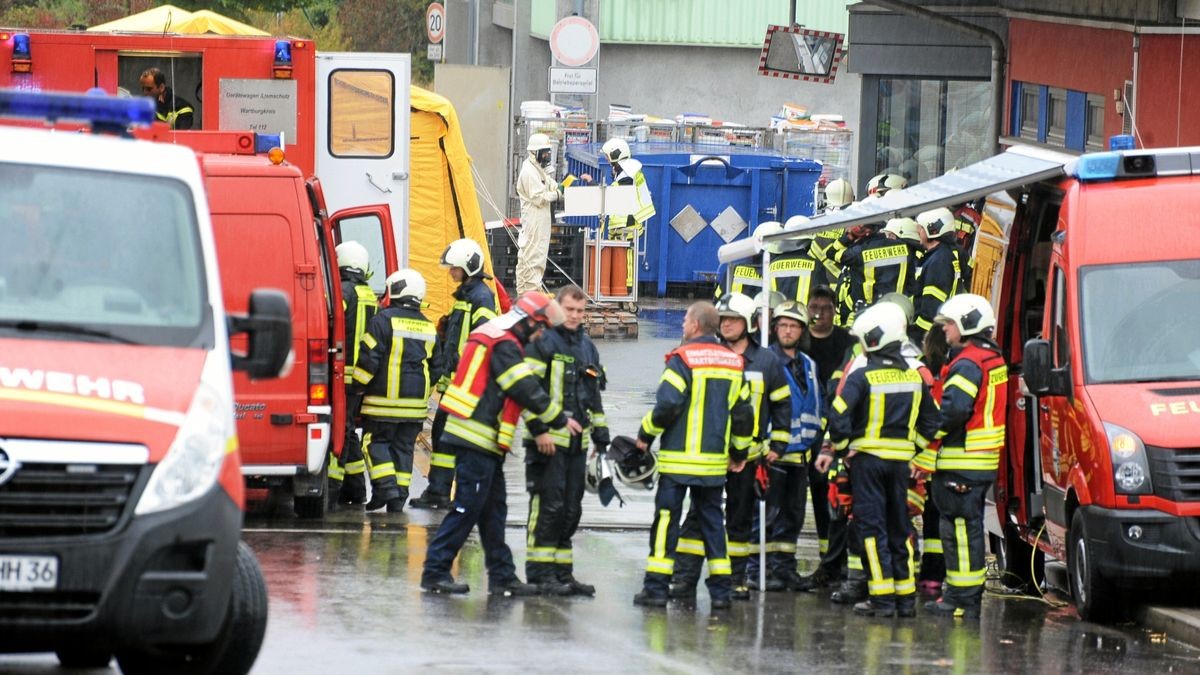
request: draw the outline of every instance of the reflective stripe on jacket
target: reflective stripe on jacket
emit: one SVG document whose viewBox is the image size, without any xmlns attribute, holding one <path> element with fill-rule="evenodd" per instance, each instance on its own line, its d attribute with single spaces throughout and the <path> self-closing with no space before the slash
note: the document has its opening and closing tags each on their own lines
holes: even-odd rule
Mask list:
<svg viewBox="0 0 1200 675">
<path fill-rule="evenodd" d="M 911 461 L 919 448 L 924 451 L 938 430 L 939 418 L 929 387 L 919 371 L 913 368 L 901 357 L 897 348 L 868 354 L 864 366 L 847 373 L 841 384 L 841 389 L 832 403 L 828 427 L 830 439 L 838 450 L 849 449 L 874 455 L 884 460 Z"/>
<path fill-rule="evenodd" d="M 340 268 L 340 275 L 342 291 L 342 307 L 345 317 L 347 359 L 345 364 L 344 379 L 345 384 L 351 384 L 354 369 L 357 364 L 360 352 L 360 343 L 370 322 L 378 309 L 377 300 L 374 292 L 366 282 L 364 274 L 356 269 Z"/>
<path fill-rule="evenodd" d="M 976 338 L 954 354 L 944 373 L 940 431 L 941 447 L 936 452 L 936 471 L 972 471 L 993 472 L 998 468 L 1000 452 L 1005 442 L 1008 387 L 1008 370 L 1003 357 L 994 343 Z M 929 454 L 924 452 L 917 466 L 927 470 L 932 469 Z"/>
<path fill-rule="evenodd" d="M 380 311 L 371 321 L 362 339 L 358 363 L 353 372 L 353 380 L 357 388 L 365 391 L 361 412 L 365 416 L 382 420 L 417 421 L 426 419 L 431 389 L 429 362 L 435 349 L 436 333 L 435 325 L 416 308 L 393 305 Z"/>
<path fill-rule="evenodd" d="M 604 384 L 604 370 L 600 363 L 598 351 L 582 327 L 573 331 L 561 326 L 543 332 L 540 337 L 526 347 L 525 358 L 553 401 L 561 406 L 565 414 L 574 418 L 589 431 L 594 442 L 607 446 L 609 442 L 609 433 L 600 394 Z M 547 431 L 557 446 L 565 449 L 571 447 L 571 437 L 565 429 L 551 429 L 527 412 L 525 414 L 527 427 L 526 444 L 532 447 L 534 437 Z M 579 447 L 587 449 L 586 437 Z"/>
</svg>

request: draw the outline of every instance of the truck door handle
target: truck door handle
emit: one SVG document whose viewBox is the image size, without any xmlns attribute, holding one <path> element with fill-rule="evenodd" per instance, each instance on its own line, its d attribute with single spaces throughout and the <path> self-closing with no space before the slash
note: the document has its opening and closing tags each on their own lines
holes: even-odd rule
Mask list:
<svg viewBox="0 0 1200 675">
<path fill-rule="evenodd" d="M 368 182 L 374 187 L 380 191 L 384 193 L 391 193 L 392 191 L 390 187 L 385 187 L 377 184 L 369 172 L 365 172 Z"/>
</svg>

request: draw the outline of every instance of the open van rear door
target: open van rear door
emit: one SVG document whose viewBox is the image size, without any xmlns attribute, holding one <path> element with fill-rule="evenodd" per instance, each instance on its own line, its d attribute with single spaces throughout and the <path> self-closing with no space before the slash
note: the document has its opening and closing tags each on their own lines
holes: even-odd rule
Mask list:
<svg viewBox="0 0 1200 675">
<path fill-rule="evenodd" d="M 391 240 L 401 265 L 407 260 L 408 192 L 410 119 L 410 55 L 381 53 L 317 53 L 317 145 L 315 155 L 316 173 L 322 182 L 329 210 L 334 211 L 364 204 L 386 203 L 390 210 Z"/>
</svg>

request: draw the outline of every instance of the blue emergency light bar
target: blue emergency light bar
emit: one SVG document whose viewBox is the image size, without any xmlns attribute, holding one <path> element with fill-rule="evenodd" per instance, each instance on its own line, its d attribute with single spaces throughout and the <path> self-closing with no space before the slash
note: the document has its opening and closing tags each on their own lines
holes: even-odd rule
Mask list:
<svg viewBox="0 0 1200 675">
<path fill-rule="evenodd" d="M 27 33 L 18 33 L 12 36 L 13 49 L 12 58 L 18 60 L 27 60 L 31 59 L 30 37 Z"/>
<path fill-rule="evenodd" d="M 292 46 L 290 40 L 278 40 L 275 42 L 274 55 L 275 66 L 292 65 Z"/>
<path fill-rule="evenodd" d="M 134 125 L 149 126 L 155 119 L 155 102 L 148 97 L 120 98 L 103 95 L 32 92 L 0 89 L 0 116 L 42 119 L 52 123 L 65 120 L 89 122 L 94 129 L 125 129 Z"/>
<path fill-rule="evenodd" d="M 1127 150 L 1091 153 L 1081 156 L 1067 167 L 1067 173 L 1082 181 L 1106 181 L 1122 179 L 1177 176 L 1200 174 L 1200 147 L 1186 147 L 1149 150 Z"/>
<path fill-rule="evenodd" d="M 263 134 L 255 133 L 255 150 L 256 154 L 265 153 L 269 152 L 273 147 L 282 147 L 282 143 L 280 134 Z"/>
</svg>

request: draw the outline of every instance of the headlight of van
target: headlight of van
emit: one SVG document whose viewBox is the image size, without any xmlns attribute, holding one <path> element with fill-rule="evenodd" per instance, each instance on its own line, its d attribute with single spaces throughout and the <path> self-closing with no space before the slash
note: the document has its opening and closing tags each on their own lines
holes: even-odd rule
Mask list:
<svg viewBox="0 0 1200 675">
<path fill-rule="evenodd" d="M 144 515 L 170 509 L 201 497 L 216 483 L 227 451 L 227 444 L 231 436 L 225 422 L 226 412 L 216 391 L 202 381 L 182 424 L 166 455 L 156 466 L 135 510 L 135 514 Z"/>
<path fill-rule="evenodd" d="M 1143 442 L 1134 432 L 1120 426 L 1105 422 L 1104 426 L 1108 441 L 1113 469 L 1113 480 L 1116 493 L 1129 495 L 1152 494 L 1152 487 L 1147 456 Z"/>
</svg>

